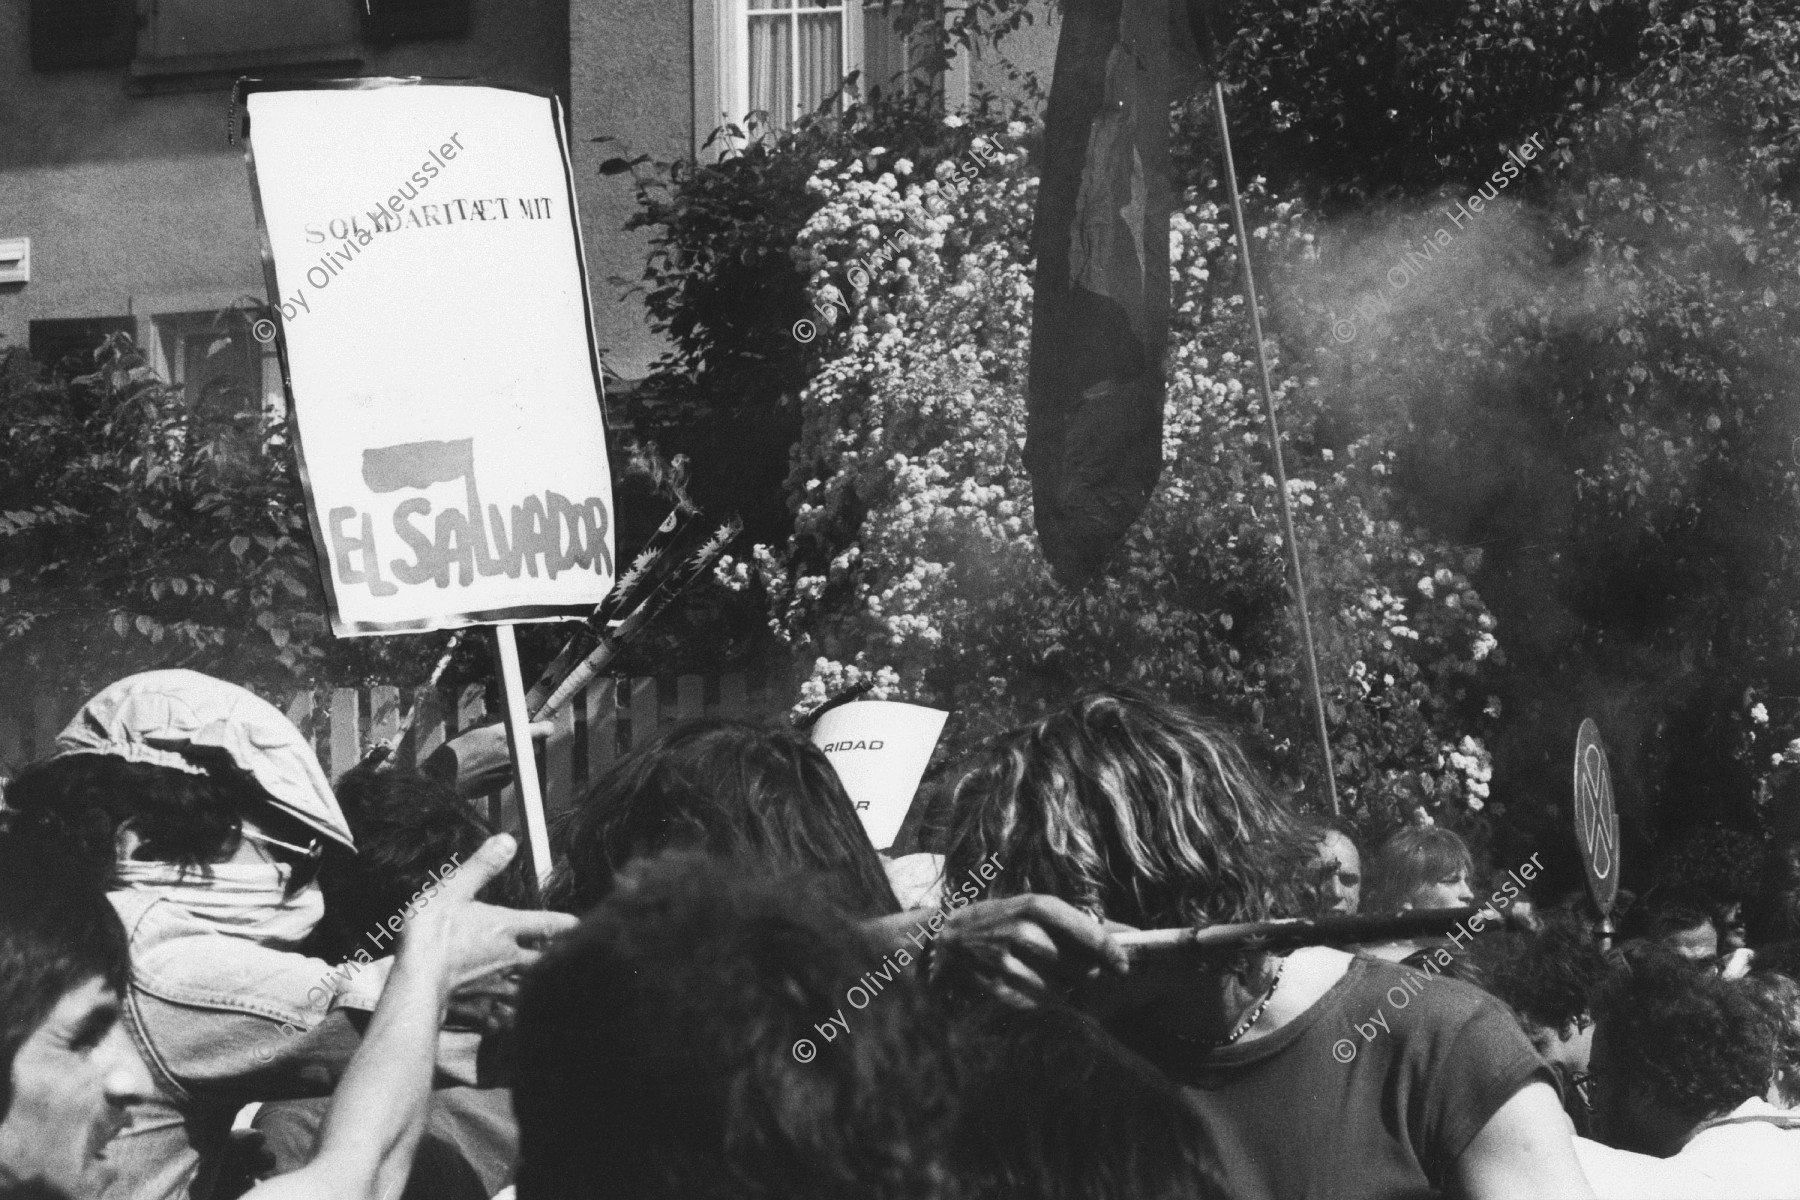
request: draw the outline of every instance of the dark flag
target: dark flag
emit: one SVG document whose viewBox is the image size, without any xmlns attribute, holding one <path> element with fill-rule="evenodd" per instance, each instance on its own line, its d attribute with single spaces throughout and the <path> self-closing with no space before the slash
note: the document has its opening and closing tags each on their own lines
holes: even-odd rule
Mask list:
<svg viewBox="0 0 1800 1200">
<path fill-rule="evenodd" d="M 1034 232 L 1036 267 L 1025 461 L 1033 482 L 1036 523 L 1046 557 L 1060 580 L 1076 585 L 1092 577 L 1142 511 L 1161 471 L 1161 435 L 1169 297 L 1169 0 L 1067 0 L 1046 119 L 1044 161 Z"/>
</svg>

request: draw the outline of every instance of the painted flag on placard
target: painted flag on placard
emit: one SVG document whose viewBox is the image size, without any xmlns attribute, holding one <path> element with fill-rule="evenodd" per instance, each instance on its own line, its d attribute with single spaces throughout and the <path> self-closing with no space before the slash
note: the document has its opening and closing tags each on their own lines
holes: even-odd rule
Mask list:
<svg viewBox="0 0 1800 1200">
<path fill-rule="evenodd" d="M 1045 554 L 1060 580 L 1078 584 L 1094 575 L 1144 508 L 1159 475 L 1169 297 L 1169 0 L 1070 0 L 1066 3 L 1046 121 L 1044 163 L 1034 233 L 1037 268 L 1030 359 L 1026 464 L 1032 478 L 1036 523 Z"/>
</svg>

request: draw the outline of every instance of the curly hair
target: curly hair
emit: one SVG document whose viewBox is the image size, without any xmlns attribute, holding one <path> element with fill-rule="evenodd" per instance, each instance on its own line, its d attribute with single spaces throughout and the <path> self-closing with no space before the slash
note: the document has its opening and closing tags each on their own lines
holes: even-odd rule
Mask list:
<svg viewBox="0 0 1800 1200">
<path fill-rule="evenodd" d="M 1473 874 L 1473 859 L 1467 844 L 1454 832 L 1438 826 L 1410 826 L 1395 832 L 1373 855 L 1366 872 L 1362 911 L 1369 916 L 1400 912 L 1420 888 L 1453 876 Z"/>
<path fill-rule="evenodd" d="M 222 763 L 201 775 L 97 753 L 74 753 L 40 761 L 25 768 L 4 789 L 4 825 L 10 836 L 59 849 L 106 873 L 113 871 L 117 830 L 128 821 L 143 840 L 142 856 L 191 868 L 219 859 L 236 845 L 241 815 L 265 795 L 249 776 Z"/>
<path fill-rule="evenodd" d="M 1589 932 L 1575 919 L 1555 914 L 1547 918 L 1541 932 L 1519 939 L 1509 953 L 1490 966 L 1488 989 L 1532 1026 L 1560 1031 L 1577 1024 L 1591 1013 L 1591 994 L 1607 976 L 1607 964 Z"/>
<path fill-rule="evenodd" d="M 1784 1107 L 1793 1108 L 1800 1105 L 1800 982 L 1782 972 L 1756 970 L 1742 982 L 1767 1005 L 1776 1023 L 1777 1039 L 1776 1062 L 1773 1081 Z"/>
<path fill-rule="evenodd" d="M 698 848 L 721 858 L 756 858 L 780 873 L 828 874 L 840 890 L 840 902 L 863 917 L 898 913 L 899 905 L 883 867 L 840 780 L 822 751 L 794 731 L 740 721 L 711 719 L 678 724 L 601 775 L 556 832 L 567 862 L 550 888 L 552 902 L 568 911 L 583 912 L 609 895 L 616 875 L 633 859 L 671 849 Z"/>
<path fill-rule="evenodd" d="M 945 878 L 961 878 L 991 856 L 1001 866 L 992 894 L 1045 893 L 1101 915 L 1139 927 L 1171 927 L 1258 920 L 1304 913 L 1313 905 L 1308 868 L 1315 848 L 1308 831 L 1272 792 L 1227 727 L 1132 688 L 1088 690 L 1065 707 L 1007 735 L 959 785 L 955 797 L 956 822 L 948 849 Z"/>
<path fill-rule="evenodd" d="M 1777 1023 L 1769 1007 L 1754 991 L 1698 968 L 1655 943 L 1633 942 L 1614 952 L 1614 967 L 1594 994 L 1594 1014 L 1605 1051 L 1605 1071 L 1620 1076 L 1622 1084 L 1643 1087 L 1657 1106 L 1695 1125 L 1729 1111 L 1747 1099 L 1764 1094 L 1771 1082 L 1778 1046 Z"/>
</svg>

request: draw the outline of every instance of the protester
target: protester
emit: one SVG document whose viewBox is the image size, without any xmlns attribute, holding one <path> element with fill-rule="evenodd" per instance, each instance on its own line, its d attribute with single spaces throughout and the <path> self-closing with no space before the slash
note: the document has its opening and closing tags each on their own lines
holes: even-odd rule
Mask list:
<svg viewBox="0 0 1800 1200">
<path fill-rule="evenodd" d="M 1766 1200 L 1800 1197 L 1800 1120 L 1765 1101 L 1777 1044 L 1776 1020 L 1745 986 L 1693 969 L 1676 950 L 1641 942 L 1623 950 L 1621 965 L 1596 992 L 1593 1064 L 1596 1143 L 1578 1138 L 1578 1153 L 1598 1196 L 1633 1200 L 1742 1197 Z"/>
<path fill-rule="evenodd" d="M 358 846 L 356 855 L 327 853 L 320 875 L 326 913 L 308 948 L 316 956 L 340 963 L 352 961 L 359 950 L 386 950 L 370 941 L 392 915 L 408 910 L 414 896 L 459 870 L 495 832 L 446 785 L 424 775 L 363 765 L 342 776 L 333 787 Z M 517 1129 L 508 1088 L 449 1087 L 433 1092 L 426 1128 L 402 1200 L 486 1200 L 510 1182 L 517 1155 Z M 258 1174 L 279 1177 L 312 1161 L 330 1101 L 324 1097 L 263 1104 L 251 1122 L 271 1163 Z M 517 858 L 479 893 L 483 901 L 509 907 L 526 907 L 530 887 Z"/>
<path fill-rule="evenodd" d="M 1341 821 L 1326 818 L 1316 820 L 1317 868 L 1324 876 L 1321 910 L 1327 914 L 1348 916 L 1359 914 L 1363 881 L 1361 854 L 1349 830 Z"/>
<path fill-rule="evenodd" d="M 570 912 L 583 912 L 606 898 L 619 872 L 633 860 L 672 848 L 697 849 L 727 859 L 754 858 L 778 873 L 829 873 L 846 908 L 865 917 L 892 916 L 900 907 L 884 868 L 830 762 L 818 748 L 796 732 L 729 720 L 699 720 L 676 725 L 613 766 L 594 783 L 575 808 L 557 837 L 567 862 L 552 886 L 553 901 Z"/>
<path fill-rule="evenodd" d="M 150 1097 L 152 1083 L 120 1020 L 120 1000 L 130 975 L 125 934 L 102 892 L 100 877 L 39 847 L 20 847 L 0 838 L 0 1198 L 28 1197 L 75 1200 L 97 1194 L 116 1171 L 104 1154 L 113 1133 L 128 1121 L 127 1107 Z"/>
<path fill-rule="evenodd" d="M 733 861 L 755 862 L 776 874 L 815 874 L 827 878 L 841 905 L 866 920 L 870 934 L 891 950 L 910 946 L 928 912 L 902 910 L 880 856 L 874 851 L 850 800 L 822 751 L 794 731 L 736 721 L 706 720 L 678 724 L 612 767 L 592 786 L 557 834 L 567 862 L 550 888 L 553 902 L 568 911 L 582 912 L 607 896 L 618 873 L 634 860 L 671 849 L 697 849 Z M 1097 971 L 1123 972 L 1124 955 L 1097 923 L 1057 898 L 1032 896 L 970 902 L 967 876 L 951 880 L 957 899 L 933 931 L 937 975 L 994 995 L 1017 999 L 1043 988 L 1046 979 L 1075 980 Z"/>
<path fill-rule="evenodd" d="M 1720 958 L 1720 943 L 1713 905 L 1704 894 L 1677 882 L 1664 882 L 1649 888 L 1625 912 L 1619 926 L 1621 940 L 1641 939 L 1660 943 L 1691 963 L 1710 969 L 1716 967 Z"/>
<path fill-rule="evenodd" d="M 1606 976 L 1606 965 L 1588 929 L 1576 919 L 1554 914 L 1536 935 L 1508 937 L 1502 945 L 1510 952 L 1494 956 L 1485 987 L 1511 1008 L 1534 1048 L 1559 1075 L 1565 1109 L 1579 1132 L 1586 1133 L 1592 1124 L 1589 1079 L 1593 1030 L 1591 995 Z"/>
<path fill-rule="evenodd" d="M 1377 850 L 1371 862 L 1364 897 L 1364 911 L 1374 914 L 1398 913 L 1411 910 L 1466 907 L 1474 904 L 1472 854 L 1458 834 L 1438 826 L 1408 826 L 1396 832 Z"/>
<path fill-rule="evenodd" d="M 318 924 L 324 904 L 316 877 L 328 842 L 353 851 L 354 843 L 309 743 L 279 711 L 242 688 L 189 671 L 154 671 L 123 679 L 91 699 L 57 738 L 57 757 L 28 768 L 7 788 L 8 826 L 19 838 L 69 849 L 114 880 L 110 897 L 130 936 L 132 979 L 125 1001 L 128 1029 L 151 1074 L 156 1093 L 107 1151 L 119 1174 L 110 1196 L 159 1200 L 209 1194 L 223 1163 L 233 1116 L 246 1102 L 330 1093 L 359 1043 L 362 1015 L 373 1010 L 392 961 L 361 956 L 347 969 L 297 952 Z M 448 1082 L 480 1083 L 481 1024 L 460 1018 L 441 1040 L 439 1066 Z M 481 982 L 478 1010 L 515 986 L 498 978 Z M 376 937 L 390 947 L 404 914 L 395 913 Z"/>
<path fill-rule="evenodd" d="M 957 1057 L 964 1074 L 953 1163 L 957 1200 L 1202 1200 L 1230 1195 L 1205 1158 L 1205 1126 L 1168 1078 L 1108 1035 L 1092 1018 L 1055 1004 L 1028 1010 L 988 1004 L 962 1022 Z"/>
<path fill-rule="evenodd" d="M 1317 946 L 1283 956 L 1254 951 L 1156 971 L 1139 962 L 1109 994 L 1089 993 L 1114 1032 L 1176 1080 L 1199 1113 L 1228 1195 L 1253 1199 L 1349 1191 L 1359 1195 L 1588 1196 L 1548 1071 L 1501 1004 L 1462 984 Z M 1267 789 L 1227 730 L 1137 691 L 1096 690 L 1003 739 L 958 789 L 959 824 L 945 863 L 951 881 L 987 860 L 1002 864 L 995 887 L 1003 893 L 1046 892 L 1109 921 L 1148 928 L 1251 921 L 1297 913 L 1306 904 L 1303 868 L 1314 852 L 1304 830 Z M 1373 1036 L 1352 1041 L 1360 1022 Z"/>
<path fill-rule="evenodd" d="M 1371 862 L 1363 897 L 1363 913 L 1374 915 L 1388 915 L 1412 910 L 1467 907 L 1474 904 L 1472 854 L 1458 834 L 1438 826 L 1409 826 L 1393 834 L 1376 852 Z M 1439 938 L 1411 938 L 1361 946 L 1361 954 L 1400 962 L 1421 949 L 1434 950 L 1443 944 Z"/>
<path fill-rule="evenodd" d="M 89 870 L 48 854 L 42 844 L 0 838 L 0 987 L 0 1024 L 11 1050 L 0 1127 L 0 1199 L 14 1200 L 92 1200 L 115 1181 L 108 1135 L 125 1120 L 124 1107 L 149 1097 L 153 1085 L 119 1018 L 130 965 L 126 931 Z M 396 965 L 368 1029 L 366 1041 L 342 1077 L 316 1158 L 299 1171 L 253 1189 L 249 1200 L 386 1200 L 405 1179 L 423 1121 L 441 1023 L 450 995 L 461 985 L 500 972 L 523 970 L 539 958 L 537 944 L 574 924 L 562 914 L 517 913 L 472 902 L 477 889 L 508 863 L 516 847 L 503 836 L 478 849 L 462 878 L 447 882 L 432 905 L 420 909 L 406 924 Z"/>
<path fill-rule="evenodd" d="M 578 933 L 528 980 L 521 1006 L 516 1101 L 521 1130 L 518 1200 L 585 1200 L 597 1194 L 655 1200 L 722 1198 L 920 1200 L 949 1195 L 946 1165 L 953 1113 L 954 1061 L 948 1027 L 915 979 L 840 906 L 842 886 L 788 883 L 750 861 L 730 864 L 691 853 L 641 861 L 613 876 L 606 900 L 584 920 Z"/>
</svg>

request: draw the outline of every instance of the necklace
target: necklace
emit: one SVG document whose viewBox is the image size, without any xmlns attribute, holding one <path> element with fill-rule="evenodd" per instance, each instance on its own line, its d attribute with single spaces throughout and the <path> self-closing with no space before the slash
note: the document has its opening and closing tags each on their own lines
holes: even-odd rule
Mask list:
<svg viewBox="0 0 1800 1200">
<path fill-rule="evenodd" d="M 1285 957 L 1276 959 L 1276 966 L 1270 983 L 1260 999 L 1238 1023 L 1226 1037 L 1216 1040 L 1195 1038 L 1172 1029 L 1167 1030 L 1179 1040 L 1193 1044 L 1207 1045 L 1217 1048 L 1231 1045 L 1242 1038 L 1258 1021 L 1270 1003 L 1279 984 L 1286 961 Z"/>
</svg>

